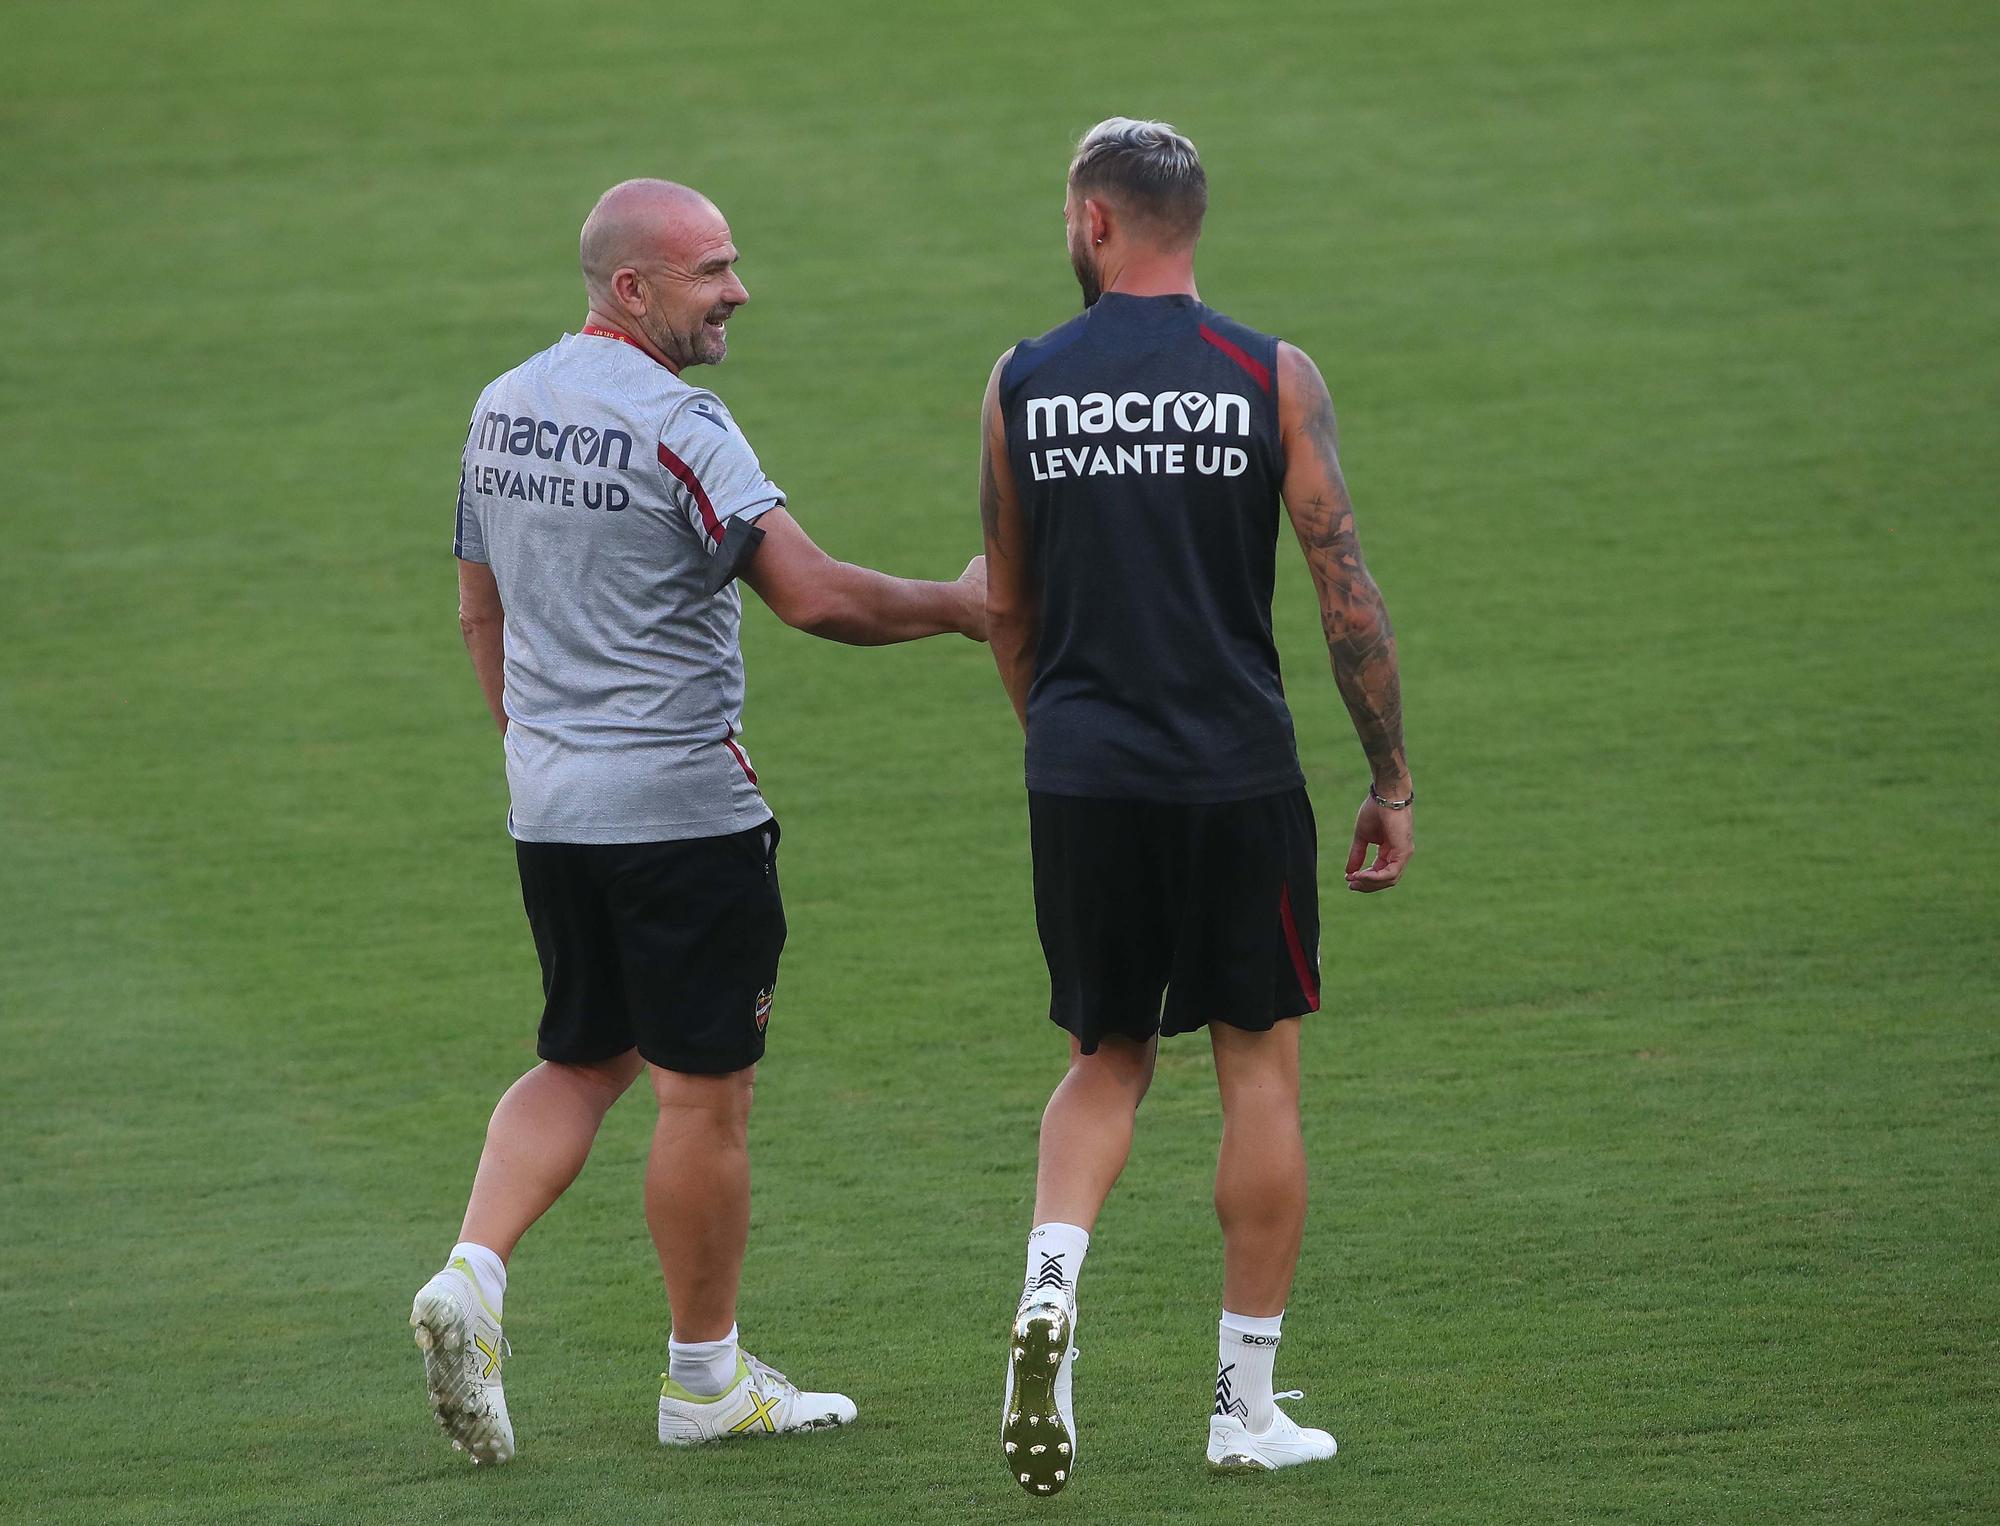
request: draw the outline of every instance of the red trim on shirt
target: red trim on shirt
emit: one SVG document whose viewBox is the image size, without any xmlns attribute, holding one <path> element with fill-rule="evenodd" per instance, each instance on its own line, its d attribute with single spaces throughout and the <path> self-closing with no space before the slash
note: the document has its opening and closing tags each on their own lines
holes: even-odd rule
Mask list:
<svg viewBox="0 0 2000 1526">
<path fill-rule="evenodd" d="M 1288 882 L 1281 888 L 1280 911 L 1282 927 L 1288 951 L 1299 983 L 1312 1011 L 1317 1012 L 1321 1006 L 1318 980 L 1303 949 L 1293 915 Z"/>
<path fill-rule="evenodd" d="M 695 500 L 706 533 L 719 550 L 723 540 L 724 528 L 714 511 L 710 500 L 698 477 L 688 465 L 662 442 L 658 447 L 658 457 L 661 465 L 687 489 Z"/>
<path fill-rule="evenodd" d="M 1233 342 L 1203 323 L 1198 330 L 1200 337 L 1221 351 L 1252 377 L 1263 391 L 1269 394 L 1271 390 L 1270 370 Z"/>
<path fill-rule="evenodd" d="M 724 744 L 732 754 L 751 785 L 756 786 L 758 782 L 758 777 L 743 751 L 736 743 L 732 734 L 725 734 Z"/>
</svg>

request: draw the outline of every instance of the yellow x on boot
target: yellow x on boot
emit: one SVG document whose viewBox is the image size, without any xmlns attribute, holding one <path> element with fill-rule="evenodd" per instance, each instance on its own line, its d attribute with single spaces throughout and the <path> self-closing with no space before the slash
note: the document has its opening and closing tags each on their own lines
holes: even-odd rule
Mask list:
<svg viewBox="0 0 2000 1526">
<path fill-rule="evenodd" d="M 713 1396 L 697 1396 L 664 1374 L 659 1407 L 658 1438 L 663 1445 L 687 1446 L 739 1436 L 759 1436 L 835 1427 L 852 1422 L 858 1412 L 852 1400 L 838 1393 L 803 1392 L 786 1377 L 747 1353 L 739 1353 L 735 1382 L 725 1393 Z"/>
</svg>

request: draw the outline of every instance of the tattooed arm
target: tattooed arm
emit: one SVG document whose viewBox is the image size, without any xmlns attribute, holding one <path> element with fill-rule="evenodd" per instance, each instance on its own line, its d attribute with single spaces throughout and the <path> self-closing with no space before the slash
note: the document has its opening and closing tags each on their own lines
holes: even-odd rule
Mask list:
<svg viewBox="0 0 2000 1526">
<path fill-rule="evenodd" d="M 1019 505 L 1006 444 L 1004 418 L 998 396 L 1001 376 L 1012 350 L 1002 355 L 992 371 L 982 409 L 979 499 L 986 551 L 986 607 L 988 640 L 1004 686 L 1024 729 L 1028 692 L 1035 667 L 1038 597 L 1032 578 L 1026 524 Z"/>
<path fill-rule="evenodd" d="M 1314 580 L 1334 676 L 1370 766 L 1374 793 L 1391 801 L 1410 797 L 1413 788 L 1404 748 L 1400 683 L 1394 632 L 1382 596 L 1365 566 L 1337 453 L 1337 430 L 1329 392 L 1314 362 L 1295 346 L 1279 345 L 1280 425 L 1286 459 L 1283 496 Z M 1411 810 L 1386 811 L 1371 797 L 1360 808 L 1346 870 L 1349 887 L 1358 891 L 1382 890 L 1397 883 L 1413 850 Z M 1379 847 L 1373 867 L 1365 867 L 1370 844 Z"/>
</svg>

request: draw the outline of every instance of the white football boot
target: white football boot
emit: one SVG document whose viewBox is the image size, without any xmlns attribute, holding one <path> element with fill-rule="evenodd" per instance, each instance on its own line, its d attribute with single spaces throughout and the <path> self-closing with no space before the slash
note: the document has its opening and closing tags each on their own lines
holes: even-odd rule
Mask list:
<svg viewBox="0 0 2000 1526">
<path fill-rule="evenodd" d="M 1264 1432 L 1250 1432 L 1240 1414 L 1233 1411 L 1211 1415 L 1207 1451 L 1208 1466 L 1220 1470 L 1266 1471 L 1335 1457 L 1338 1449 L 1336 1440 L 1326 1431 L 1301 1427 L 1274 1405 L 1272 1422 Z M 1303 1399 L 1303 1392 L 1294 1390 L 1276 1394 L 1275 1399 Z"/>
<path fill-rule="evenodd" d="M 783 1375 L 752 1356 L 740 1352 L 735 1382 L 730 1389 L 717 1396 L 697 1396 L 663 1373 L 657 1434 L 662 1445 L 687 1446 L 744 1435 L 768 1435 L 836 1427 L 852 1422 L 858 1413 L 855 1404 L 843 1394 L 802 1391 Z"/>
<path fill-rule="evenodd" d="M 1059 1493 L 1075 1472 L 1078 1447 L 1072 1392 L 1075 1308 L 1066 1296 L 1031 1293 L 1023 1300 L 1012 1325 L 1001 1433 L 1004 1461 L 1010 1475 L 1028 1494 L 1039 1497 Z"/>
<path fill-rule="evenodd" d="M 460 1257 L 435 1275 L 416 1295 L 410 1318 L 417 1344 L 424 1354 L 426 1384 L 434 1416 L 456 1448 L 469 1454 L 475 1464 L 499 1464 L 514 1457 L 515 1441 L 502 1386 L 501 1363 L 508 1350 L 499 1321 L 483 1298 L 470 1265 Z"/>
</svg>

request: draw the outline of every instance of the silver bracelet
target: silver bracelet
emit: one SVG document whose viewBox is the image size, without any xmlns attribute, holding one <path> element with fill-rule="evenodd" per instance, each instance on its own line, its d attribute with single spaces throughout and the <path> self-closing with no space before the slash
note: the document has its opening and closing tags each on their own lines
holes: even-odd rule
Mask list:
<svg viewBox="0 0 2000 1526">
<path fill-rule="evenodd" d="M 1408 797 L 1399 801 L 1386 799 L 1378 794 L 1371 783 L 1369 790 L 1369 796 L 1375 803 L 1389 810 L 1407 810 L 1412 806 L 1415 798 L 1413 789 Z"/>
</svg>

